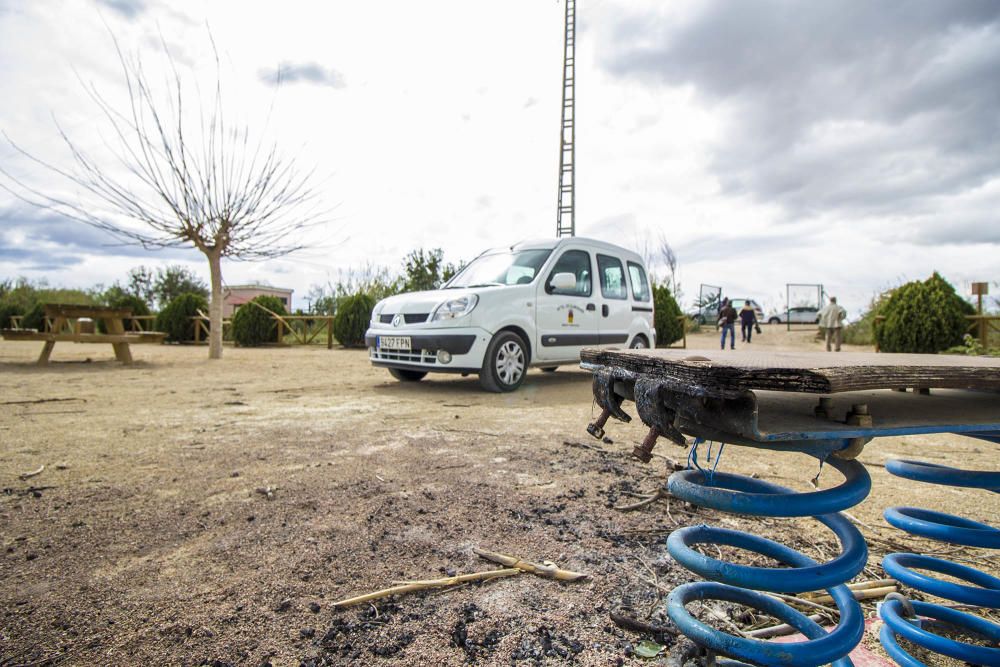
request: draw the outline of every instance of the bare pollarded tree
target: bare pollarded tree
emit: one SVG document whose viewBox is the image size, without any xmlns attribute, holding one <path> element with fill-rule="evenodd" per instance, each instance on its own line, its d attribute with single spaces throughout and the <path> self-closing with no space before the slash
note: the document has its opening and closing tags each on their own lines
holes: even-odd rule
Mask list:
<svg viewBox="0 0 1000 667">
<path fill-rule="evenodd" d="M 117 109 L 92 84 L 83 86 L 110 126 L 110 139 L 104 142 L 113 159 L 102 162 L 92 157 L 56 123 L 56 130 L 73 158 L 65 168 L 35 157 L 6 137 L 14 148 L 77 191 L 75 197 L 60 196 L 16 177 L 0 168 L 8 182 L 0 185 L 23 201 L 56 212 L 105 231 L 124 242 L 150 249 L 193 246 L 208 259 L 211 287 L 209 357 L 216 360 L 222 357 L 222 260 L 265 260 L 290 254 L 305 247 L 301 231 L 322 221 L 325 213 L 318 209 L 312 171 L 300 172 L 295 160 L 280 157 L 275 144 L 251 138 L 248 125 L 228 125 L 224 113 L 219 55 L 212 41 L 216 70 L 215 85 L 210 104 L 204 104 L 200 94 L 189 109 L 181 77 L 165 43 L 161 43 L 171 70 L 162 97 L 157 97 L 139 55 L 128 56 L 112 36 L 128 95 L 127 105 Z"/>
</svg>

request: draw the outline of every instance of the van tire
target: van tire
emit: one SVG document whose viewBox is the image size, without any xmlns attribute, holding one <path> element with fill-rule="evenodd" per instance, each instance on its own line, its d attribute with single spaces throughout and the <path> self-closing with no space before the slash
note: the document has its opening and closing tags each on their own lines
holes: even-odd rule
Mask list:
<svg viewBox="0 0 1000 667">
<path fill-rule="evenodd" d="M 629 346 L 629 349 L 648 349 L 650 346 L 648 340 L 642 335 L 640 334 L 635 336 Z"/>
<path fill-rule="evenodd" d="M 402 382 L 417 382 L 423 379 L 427 374 L 427 372 L 392 368 L 389 368 L 388 371 L 392 377 Z"/>
<path fill-rule="evenodd" d="M 486 391 L 494 393 L 510 392 L 515 390 L 523 383 L 528 367 L 528 350 L 527 345 L 519 335 L 511 331 L 501 331 L 493 337 L 487 349 L 479 377 L 481 387 Z"/>
<path fill-rule="evenodd" d="M 776 317 L 772 317 L 768 319 L 768 324 L 780 324 L 781 322 L 780 318 Z"/>
</svg>

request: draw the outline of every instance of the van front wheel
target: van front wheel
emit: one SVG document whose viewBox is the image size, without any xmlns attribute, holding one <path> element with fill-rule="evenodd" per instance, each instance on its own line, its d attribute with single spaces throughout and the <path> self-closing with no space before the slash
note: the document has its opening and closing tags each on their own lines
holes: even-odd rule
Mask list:
<svg viewBox="0 0 1000 667">
<path fill-rule="evenodd" d="M 528 359 L 527 348 L 522 338 L 518 335 L 509 331 L 504 331 L 496 335 L 492 340 L 487 350 L 479 377 L 482 388 L 495 393 L 515 391 L 522 383 L 526 374 Z"/>
<path fill-rule="evenodd" d="M 425 372 L 401 369 L 390 368 L 388 370 L 391 376 L 400 381 L 405 382 L 417 382 L 424 378 L 428 374 Z"/>
</svg>

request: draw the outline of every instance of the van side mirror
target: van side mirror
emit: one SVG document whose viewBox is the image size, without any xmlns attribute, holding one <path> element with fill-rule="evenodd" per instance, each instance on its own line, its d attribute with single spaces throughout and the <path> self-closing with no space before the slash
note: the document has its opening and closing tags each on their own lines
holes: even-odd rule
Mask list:
<svg viewBox="0 0 1000 667">
<path fill-rule="evenodd" d="M 561 290 L 575 290 L 577 283 L 575 274 L 568 272 L 556 273 L 549 282 L 549 286 L 554 289 Z"/>
</svg>

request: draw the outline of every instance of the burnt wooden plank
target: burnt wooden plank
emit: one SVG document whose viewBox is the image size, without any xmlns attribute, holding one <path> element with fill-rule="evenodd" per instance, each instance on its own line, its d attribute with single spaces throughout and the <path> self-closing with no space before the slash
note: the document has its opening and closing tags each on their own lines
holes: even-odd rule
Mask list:
<svg viewBox="0 0 1000 667">
<path fill-rule="evenodd" d="M 904 388 L 946 388 L 1000 390 L 1000 358 L 970 356 L 869 353 L 825 353 L 694 350 L 624 350 L 584 348 L 580 359 L 585 363 L 619 368 L 645 376 L 685 385 L 696 385 L 726 391 L 759 389 L 764 390 L 828 394 L 851 391 Z"/>
</svg>

